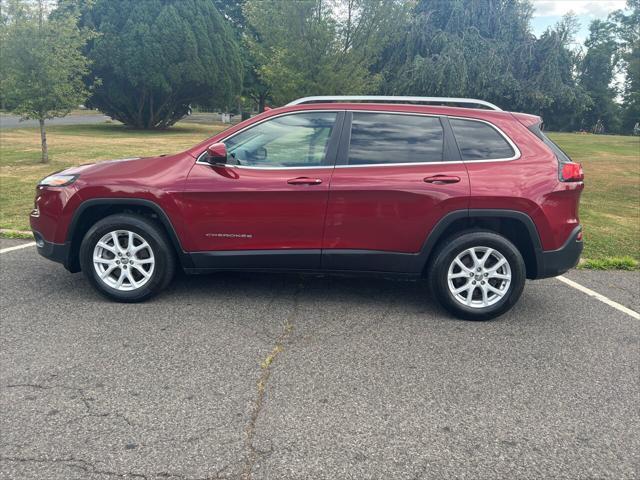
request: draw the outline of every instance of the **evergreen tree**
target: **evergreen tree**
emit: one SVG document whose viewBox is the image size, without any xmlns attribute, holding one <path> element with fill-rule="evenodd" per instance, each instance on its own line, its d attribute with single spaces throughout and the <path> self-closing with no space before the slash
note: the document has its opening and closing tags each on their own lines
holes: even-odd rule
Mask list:
<svg viewBox="0 0 640 480">
<path fill-rule="evenodd" d="M 594 20 L 589 26 L 590 34 L 585 44 L 588 49 L 582 62 L 580 79 L 583 87 L 591 98 L 592 104 L 584 116 L 585 126 L 590 130 L 598 133 L 609 132 L 617 132 L 620 127 L 620 109 L 615 100 L 618 93 L 616 88 L 612 84 L 618 59 L 617 54 L 618 46 L 616 40 L 615 24 L 607 20 Z"/>
<path fill-rule="evenodd" d="M 390 44 L 385 51 L 384 58 L 382 92 L 390 94 L 472 97 L 484 99 L 498 104 L 505 109 L 548 115 L 547 123 L 558 128 L 567 128 L 571 122 L 557 117 L 560 111 L 580 112 L 587 104 L 588 98 L 576 83 L 575 72 L 576 57 L 568 48 L 572 30 L 571 19 L 567 18 L 553 29 L 549 29 L 539 40 L 529 31 L 532 8 L 528 0 L 419 0 L 413 11 L 412 18 L 399 42 Z"/>
<path fill-rule="evenodd" d="M 610 17 L 616 22 L 620 45 L 620 51 L 622 63 L 622 69 L 625 75 L 622 110 L 622 130 L 626 133 L 632 133 L 636 123 L 640 122 L 640 0 L 627 0 L 627 8 L 630 12 L 617 11 Z"/>
<path fill-rule="evenodd" d="M 95 90 L 90 100 L 90 104 L 123 123 L 136 128 L 167 128 L 187 114 L 192 103 L 214 102 L 220 105 L 229 105 L 240 91 L 242 82 L 242 61 L 238 44 L 229 25 L 216 9 L 212 0 L 97 0 L 83 17 L 84 24 L 94 27 L 100 35 L 89 45 L 88 54 L 94 63 L 92 73 L 103 82 Z"/>
<path fill-rule="evenodd" d="M 579 27 L 577 20 L 572 14 L 568 14 L 552 28 L 548 28 L 535 43 L 533 55 L 529 62 L 528 71 L 522 76 L 524 85 L 538 100 L 537 108 L 528 110 L 535 113 L 539 113 L 544 119 L 547 128 L 554 130 L 576 130 L 581 128 L 582 117 L 586 109 L 590 107 L 592 102 L 586 91 L 576 80 L 578 67 L 581 61 L 581 52 L 573 49 L 574 37 Z M 527 111 L 527 106 L 522 105 L 523 109 Z"/>
<path fill-rule="evenodd" d="M 486 0 L 420 0 L 414 10 L 412 20 L 403 39 L 396 45 L 389 45 L 389 63 L 386 67 L 384 92 L 401 94 L 451 96 L 473 96 L 500 103 L 506 107 L 518 104 L 522 94 L 515 76 L 520 65 L 510 63 L 510 59 L 527 55 L 533 46 L 534 36 L 529 32 L 530 6 L 521 2 Z"/>
<path fill-rule="evenodd" d="M 243 84 L 242 94 L 252 100 L 257 107 L 259 112 L 263 112 L 267 101 L 270 97 L 270 88 L 262 79 L 258 72 L 259 66 L 255 57 L 254 52 L 250 47 L 252 39 L 256 39 L 258 34 L 247 21 L 244 12 L 244 6 L 247 0 L 213 0 L 216 7 L 220 12 L 233 26 L 239 42 L 243 46 L 242 53 L 244 67 Z"/>
</svg>

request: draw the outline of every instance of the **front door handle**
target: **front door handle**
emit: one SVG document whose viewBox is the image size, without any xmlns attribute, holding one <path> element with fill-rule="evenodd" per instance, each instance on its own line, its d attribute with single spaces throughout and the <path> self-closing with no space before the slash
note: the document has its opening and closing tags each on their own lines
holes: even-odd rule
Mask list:
<svg viewBox="0 0 640 480">
<path fill-rule="evenodd" d="M 298 177 L 298 178 L 289 179 L 286 183 L 293 185 L 318 185 L 322 183 L 322 180 L 317 178 L 302 177 Z"/>
<path fill-rule="evenodd" d="M 460 182 L 461 178 L 457 176 L 441 175 L 437 175 L 424 178 L 424 182 L 434 184 L 447 184 L 456 183 Z"/>
</svg>

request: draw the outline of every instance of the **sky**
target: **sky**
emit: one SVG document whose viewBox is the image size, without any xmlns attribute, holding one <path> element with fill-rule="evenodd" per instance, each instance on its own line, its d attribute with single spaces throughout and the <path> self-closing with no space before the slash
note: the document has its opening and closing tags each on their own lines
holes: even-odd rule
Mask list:
<svg viewBox="0 0 640 480">
<path fill-rule="evenodd" d="M 590 22 L 595 19 L 605 19 L 609 13 L 619 9 L 624 9 L 625 5 L 625 0 L 532 0 L 535 9 L 534 16 L 532 23 L 534 33 L 538 36 L 543 33 L 548 26 L 552 26 L 559 21 L 564 14 L 573 11 L 577 16 L 580 25 L 580 29 L 576 36 L 576 42 L 582 44 L 588 35 L 588 27 Z"/>
</svg>

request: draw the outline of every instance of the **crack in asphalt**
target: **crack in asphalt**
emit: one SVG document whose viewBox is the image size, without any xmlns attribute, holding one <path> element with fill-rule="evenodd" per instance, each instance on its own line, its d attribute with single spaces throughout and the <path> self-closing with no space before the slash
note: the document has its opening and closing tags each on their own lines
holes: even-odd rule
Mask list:
<svg viewBox="0 0 640 480">
<path fill-rule="evenodd" d="M 294 330 L 294 322 L 299 310 L 299 295 L 304 285 L 299 284 L 293 296 L 293 306 L 283 323 L 281 333 L 274 339 L 272 348 L 260 364 L 261 372 L 256 384 L 257 390 L 256 397 L 252 403 L 249 420 L 244 430 L 245 436 L 244 444 L 245 458 L 238 477 L 243 480 L 250 480 L 256 463 L 259 457 L 269 454 L 272 450 L 261 450 L 254 445 L 257 421 L 264 407 L 266 391 L 273 368 L 274 363 L 283 351 L 287 342 Z M 53 459 L 33 457 L 10 457 L 0 456 L 0 461 L 44 463 L 57 463 L 73 469 L 80 470 L 88 474 L 109 476 L 119 478 L 141 478 L 147 480 L 154 478 L 189 480 L 213 480 L 221 478 L 230 465 L 225 465 L 214 474 L 203 478 L 191 478 L 179 473 L 161 472 L 153 473 L 123 472 L 101 469 L 88 461 L 72 457 Z M 90 417 L 119 417 L 130 426 L 136 426 L 125 415 L 115 412 L 96 412 L 91 402 L 95 399 L 90 397 L 84 388 L 61 385 L 49 385 L 37 383 L 15 383 L 4 386 L 8 388 L 31 388 L 41 390 L 49 390 L 60 389 L 75 392 L 78 400 L 82 402 L 86 410 L 86 414 L 71 421 L 77 421 Z M 206 437 L 210 429 L 206 429 L 194 438 Z"/>
<path fill-rule="evenodd" d="M 12 388 L 23 387 L 27 388 L 46 389 L 51 389 L 55 387 L 51 386 L 46 386 L 39 384 L 34 384 L 25 383 L 21 384 L 9 384 L 4 387 L 5 388 Z"/>
<path fill-rule="evenodd" d="M 261 373 L 256 384 L 257 388 L 257 395 L 254 401 L 249 421 L 245 429 L 245 463 L 239 478 L 243 480 L 250 480 L 258 457 L 269 454 L 272 450 L 264 451 L 260 450 L 255 447 L 254 443 L 256 424 L 264 406 L 266 390 L 272 371 L 272 366 L 279 356 L 284 350 L 284 346 L 294 329 L 294 320 L 298 313 L 299 307 L 299 295 L 303 284 L 299 284 L 294 294 L 292 310 L 284 321 L 282 331 L 275 340 L 273 348 L 260 364 L 261 369 Z"/>
<path fill-rule="evenodd" d="M 0 460 L 45 463 L 49 462 L 62 463 L 68 468 L 80 470 L 89 474 L 109 476 L 120 478 L 165 479 L 194 480 L 210 480 L 233 477 L 242 480 L 250 480 L 259 459 L 274 452 L 272 445 L 266 450 L 260 449 L 254 444 L 258 420 L 265 406 L 267 389 L 276 360 L 285 350 L 285 345 L 289 344 L 295 327 L 295 321 L 300 309 L 300 294 L 305 284 L 299 282 L 293 294 L 292 308 L 282 324 L 280 333 L 272 341 L 272 348 L 260 363 L 260 375 L 256 383 L 256 396 L 251 404 L 249 420 L 244 430 L 244 460 L 238 465 L 239 469 L 233 473 L 228 471 L 230 465 L 226 465 L 211 476 L 200 478 L 188 477 L 180 473 L 160 472 L 153 473 L 121 472 L 101 469 L 87 461 L 71 457 L 60 459 L 5 457 L 0 456 Z M 82 387 L 73 387 L 65 385 L 48 385 L 44 383 L 25 383 L 6 384 L 6 388 L 31 388 L 41 390 L 61 389 L 75 392 L 78 400 L 82 402 L 86 410 L 86 414 L 71 420 L 70 422 L 80 421 L 90 417 L 119 417 L 130 426 L 137 426 L 123 414 L 116 412 L 98 412 L 92 403 L 95 399 Z M 187 439 L 188 443 L 199 440 L 215 431 L 212 426 Z M 388 304 L 380 316 L 383 320 L 389 313 L 392 305 Z M 276 294 L 271 299 L 266 310 L 274 303 L 278 295 Z M 344 332 L 334 332 L 335 335 L 344 335 Z"/>
<path fill-rule="evenodd" d="M 122 413 L 109 411 L 103 412 L 96 412 L 91 402 L 95 400 L 93 397 L 88 397 L 84 388 L 78 387 L 71 387 L 63 385 L 47 385 L 32 383 L 17 383 L 15 384 L 8 384 L 3 388 L 33 388 L 39 390 L 48 390 L 59 389 L 76 392 L 80 401 L 82 402 L 86 410 L 86 415 L 70 420 L 68 423 L 76 422 L 89 417 L 115 417 L 121 419 L 131 427 L 136 427 L 135 423 Z"/>
<path fill-rule="evenodd" d="M 224 478 L 220 476 L 229 466 L 225 466 L 218 470 L 213 476 L 199 477 L 189 477 L 181 473 L 161 472 L 146 474 L 134 472 L 119 472 L 108 470 L 101 470 L 93 464 L 85 460 L 73 457 L 69 457 L 57 459 L 53 459 L 32 457 L 20 457 L 0 456 L 0 461 L 6 461 L 24 463 L 44 463 L 61 464 L 68 468 L 80 470 L 88 474 L 99 475 L 121 478 L 140 478 L 145 480 L 149 480 L 154 478 L 188 480 L 215 480 Z"/>
<path fill-rule="evenodd" d="M 85 460 L 69 457 L 57 459 L 40 458 L 34 457 L 10 457 L 0 456 L 0 461 L 8 461 L 24 463 L 47 463 L 62 464 L 68 468 L 73 468 L 81 470 L 87 473 L 124 478 L 139 478 L 148 479 L 147 475 L 133 472 L 121 473 L 108 470 L 101 470 L 91 463 Z"/>
<path fill-rule="evenodd" d="M 151 479 L 155 478 L 187 480 L 212 480 L 221 479 L 224 472 L 228 469 L 229 465 L 224 466 L 211 475 L 204 477 L 189 477 L 181 473 L 163 472 L 150 473 L 128 472 L 123 473 L 109 470 L 104 470 L 85 460 L 73 457 L 68 457 L 56 459 L 33 457 L 8 456 L 0 455 L 0 462 L 7 461 L 26 463 L 51 463 L 62 464 L 68 468 L 81 470 L 87 474 L 109 476 L 120 478 L 134 478 Z M 49 385 L 38 383 L 14 383 L 6 385 L 2 388 L 29 388 L 39 390 L 62 390 L 72 392 L 76 394 L 73 398 L 81 402 L 85 407 L 86 413 L 70 420 L 66 423 L 78 422 L 88 418 L 99 418 L 112 417 L 121 419 L 132 428 L 138 426 L 123 414 L 116 412 L 97 412 L 91 402 L 96 399 L 88 396 L 85 388 L 79 387 L 72 387 L 65 385 Z M 214 428 L 207 428 L 196 435 L 186 440 L 189 442 L 199 440 L 211 432 Z"/>
<path fill-rule="evenodd" d="M 260 449 L 254 444 L 258 420 L 265 406 L 267 389 L 276 360 L 285 350 L 285 346 L 289 343 L 295 327 L 295 321 L 300 309 L 300 294 L 305 284 L 299 282 L 293 294 L 292 308 L 282 324 L 281 331 L 272 341 L 272 348 L 260 363 L 260 375 L 256 383 L 256 396 L 251 404 L 249 420 L 244 430 L 244 460 L 238 465 L 239 470 L 232 473 L 228 471 L 230 465 L 226 465 L 211 476 L 200 478 L 188 477 L 180 473 L 160 472 L 120 472 L 102 469 L 87 461 L 73 457 L 59 459 L 10 457 L 0 456 L 0 460 L 43 463 L 62 463 L 68 468 L 80 470 L 88 474 L 110 476 L 119 478 L 166 479 L 193 480 L 211 480 L 231 477 L 243 480 L 251 480 L 258 459 L 273 453 L 273 445 L 266 450 Z M 75 392 L 78 400 L 82 402 L 86 410 L 86 414 L 72 420 L 72 422 L 91 417 L 119 417 L 130 426 L 137 426 L 123 414 L 116 412 L 98 412 L 92 403 L 95 399 L 82 387 L 74 387 L 63 385 L 49 385 L 41 383 L 13 383 L 5 386 L 9 388 L 21 387 L 42 390 L 62 389 Z M 188 438 L 188 442 L 196 441 L 205 437 L 215 429 L 207 428 L 197 434 Z M 268 311 L 278 296 L 277 292 L 270 300 L 265 310 Z M 388 304 L 380 317 L 385 318 L 392 307 Z M 344 331 L 336 334 L 344 336 Z"/>
</svg>

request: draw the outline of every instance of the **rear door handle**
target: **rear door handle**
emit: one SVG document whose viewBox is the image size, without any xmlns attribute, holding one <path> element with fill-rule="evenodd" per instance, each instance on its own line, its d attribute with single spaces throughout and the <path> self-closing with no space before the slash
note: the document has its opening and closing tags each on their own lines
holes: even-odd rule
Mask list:
<svg viewBox="0 0 640 480">
<path fill-rule="evenodd" d="M 317 178 L 301 177 L 297 177 L 299 178 L 290 179 L 286 182 L 289 184 L 294 185 L 318 185 L 322 183 L 322 180 Z"/>
<path fill-rule="evenodd" d="M 460 177 L 456 176 L 440 175 L 437 175 L 424 178 L 424 182 L 434 184 L 447 184 L 456 183 L 460 182 Z"/>
</svg>

